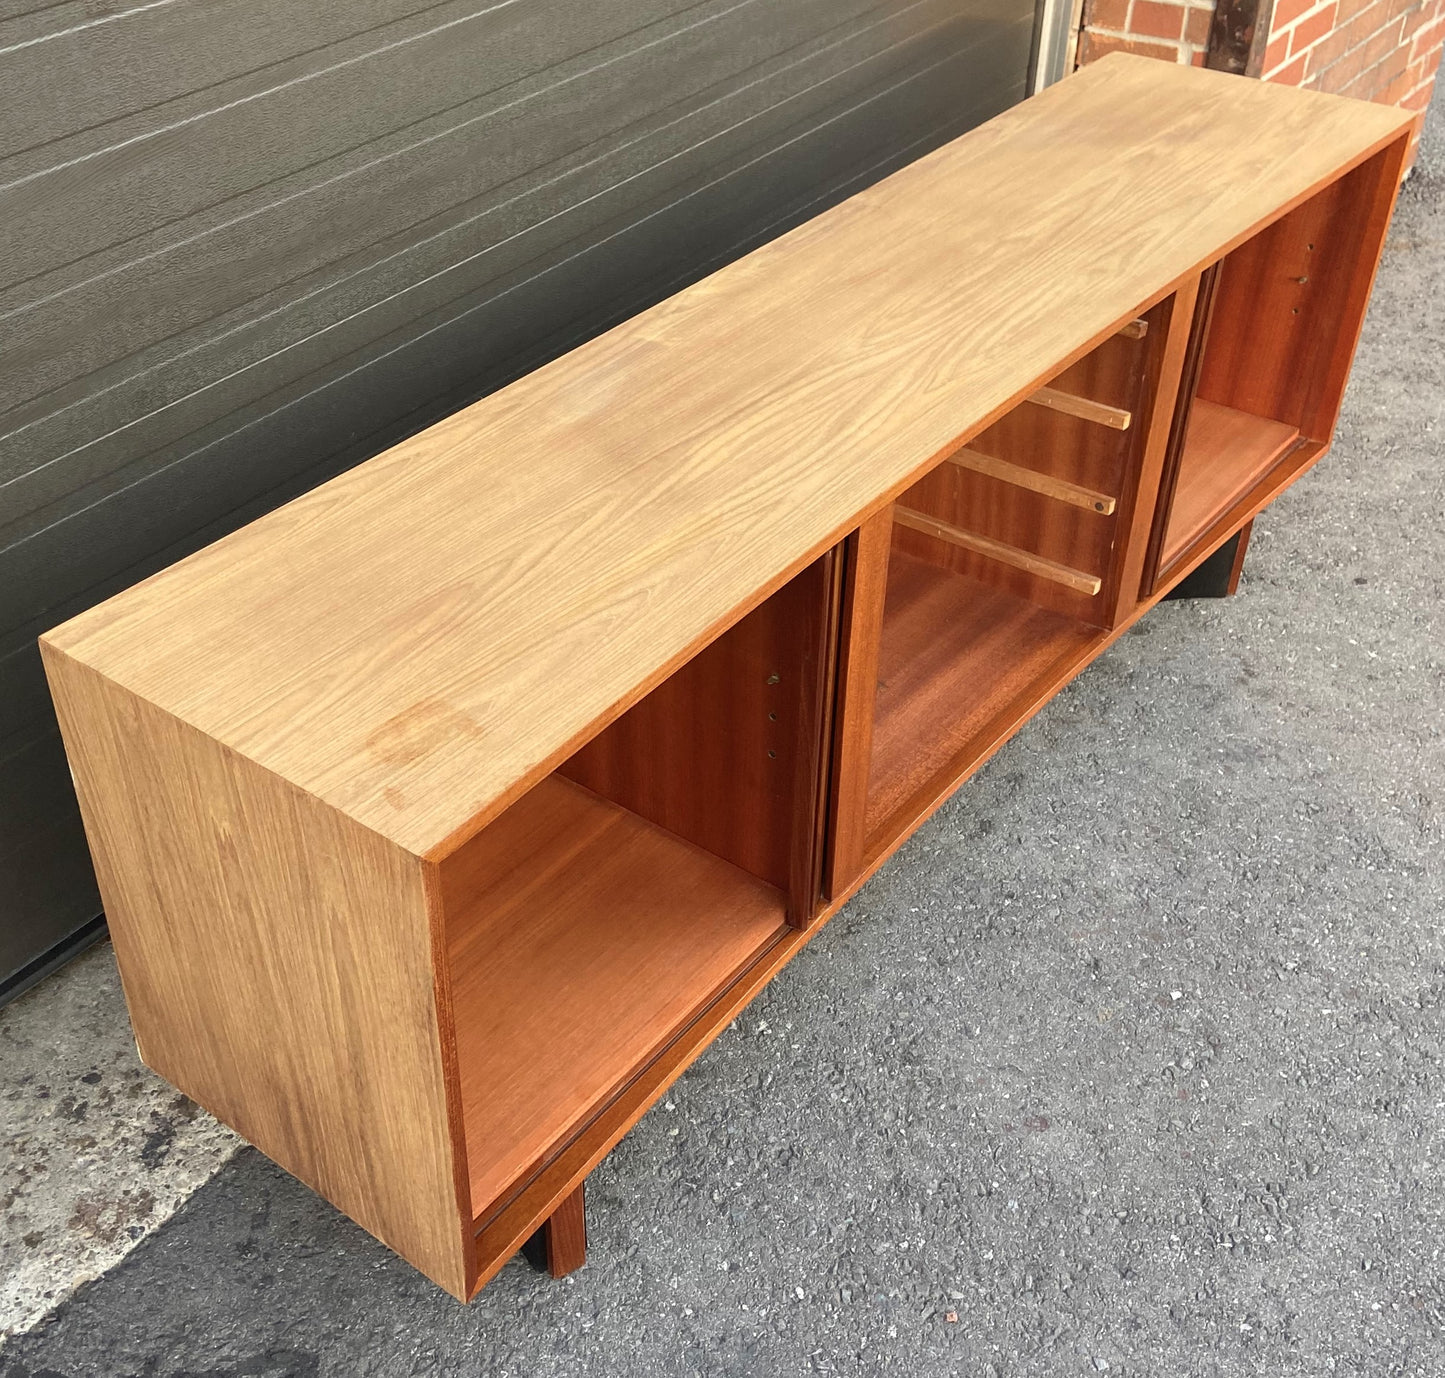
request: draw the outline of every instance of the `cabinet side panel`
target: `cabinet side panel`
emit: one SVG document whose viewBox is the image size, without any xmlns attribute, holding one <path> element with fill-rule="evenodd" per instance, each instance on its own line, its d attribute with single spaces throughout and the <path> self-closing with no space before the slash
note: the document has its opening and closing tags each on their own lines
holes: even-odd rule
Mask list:
<svg viewBox="0 0 1445 1378">
<path fill-rule="evenodd" d="M 138 1045 L 145 1062 L 453 1294 L 467 1295 L 467 1254 L 450 1131 L 422 862 L 49 646 L 42 648 L 77 788 Z"/>
<path fill-rule="evenodd" d="M 871 764 L 881 636 L 894 522 L 891 506 L 867 519 L 848 540 L 842 605 L 830 800 L 831 825 L 827 851 L 827 891 L 829 900 L 837 900 L 857 878 L 862 867 L 866 841 L 868 779 Z"/>
</svg>

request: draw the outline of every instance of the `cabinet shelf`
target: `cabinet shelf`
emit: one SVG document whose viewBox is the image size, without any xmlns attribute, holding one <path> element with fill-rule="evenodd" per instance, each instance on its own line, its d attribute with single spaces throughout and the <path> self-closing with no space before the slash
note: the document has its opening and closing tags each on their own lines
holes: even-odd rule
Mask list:
<svg viewBox="0 0 1445 1378">
<path fill-rule="evenodd" d="M 1167 567 L 1194 544 L 1222 514 L 1253 489 L 1295 445 L 1300 435 L 1294 426 L 1199 398 L 1192 407 L 1162 553 L 1162 566 Z"/>
<path fill-rule="evenodd" d="M 448 887 L 459 898 L 448 922 L 454 1015 L 473 1211 L 478 1216 L 561 1147 L 765 948 L 786 933 L 784 894 L 771 885 L 560 776 L 549 776 L 455 857 Z"/>
<path fill-rule="evenodd" d="M 913 821 L 915 799 L 939 792 L 993 751 L 1104 638 L 1103 631 L 1014 594 L 894 549 L 890 559 L 879 659 L 866 824 L 870 850 L 878 850 Z"/>
</svg>

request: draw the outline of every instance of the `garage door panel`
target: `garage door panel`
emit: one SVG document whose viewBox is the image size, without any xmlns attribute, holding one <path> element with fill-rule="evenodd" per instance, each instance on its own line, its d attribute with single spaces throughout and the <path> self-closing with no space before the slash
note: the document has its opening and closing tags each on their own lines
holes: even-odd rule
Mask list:
<svg viewBox="0 0 1445 1378">
<path fill-rule="evenodd" d="M 446 56 L 416 42 L 332 74 L 375 36 L 361 33 L 284 57 L 314 105 L 282 92 L 203 118 L 166 122 L 166 113 L 212 111 L 219 93 L 265 87 L 230 74 L 222 47 L 235 11 L 220 3 L 188 6 L 185 45 L 165 85 L 151 68 L 105 78 L 95 111 L 126 110 L 108 125 L 84 130 L 68 93 L 36 115 L 33 72 L 19 139 L 40 141 L 0 166 L 36 174 L 11 204 L 0 301 L 16 352 L 0 383 L 0 787 L 21 801 L 0 816 L 1 981 L 87 920 L 98 904 L 32 639 L 40 631 L 580 342 L 1020 99 L 1025 91 L 1034 11 L 1015 2 L 759 0 L 684 7 L 662 0 L 594 7 L 526 0 L 506 41 L 482 42 L 483 26 L 456 25 Z M 531 105 L 431 140 L 417 131 L 509 82 L 533 83 Z M 569 80 L 580 54 L 601 46 L 629 78 L 619 89 Z M 324 5 L 292 4 L 297 45 L 325 29 Z M 398 1 L 402 27 L 415 33 L 445 10 Z M 46 168 L 79 156 L 92 163 L 94 198 L 83 199 L 73 166 Z M 707 21 L 726 42 L 682 41 L 689 20 Z M 67 72 L 104 59 L 65 40 Z M 0 82 L 0 126 L 22 99 L 18 87 Z M 62 20 L 75 6 L 59 5 L 12 21 Z M 156 161 L 108 151 L 132 136 Z M 368 174 L 338 181 L 337 171 L 363 166 Z"/>
</svg>

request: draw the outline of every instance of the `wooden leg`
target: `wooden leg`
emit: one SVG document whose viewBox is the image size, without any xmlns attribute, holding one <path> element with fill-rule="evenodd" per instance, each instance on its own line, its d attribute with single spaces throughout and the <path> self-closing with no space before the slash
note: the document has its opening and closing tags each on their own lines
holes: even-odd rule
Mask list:
<svg viewBox="0 0 1445 1378">
<path fill-rule="evenodd" d="M 529 1262 L 539 1270 L 546 1270 L 553 1278 L 561 1278 L 581 1267 L 586 1261 L 585 1181 L 560 1202 L 551 1216 L 531 1237 L 522 1249 Z"/>
<path fill-rule="evenodd" d="M 1220 598 L 1233 596 L 1237 591 L 1252 528 L 1250 522 L 1188 575 L 1165 596 L 1170 599 L 1181 598 Z"/>
</svg>

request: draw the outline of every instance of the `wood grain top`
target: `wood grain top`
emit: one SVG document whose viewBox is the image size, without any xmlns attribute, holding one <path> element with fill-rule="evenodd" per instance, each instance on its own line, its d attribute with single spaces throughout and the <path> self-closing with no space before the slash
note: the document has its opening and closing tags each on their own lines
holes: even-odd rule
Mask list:
<svg viewBox="0 0 1445 1378">
<path fill-rule="evenodd" d="M 45 640 L 417 855 L 444 855 L 714 634 L 952 444 L 1047 379 L 1067 359 L 1134 316 L 1142 304 L 1410 126 L 1409 112 L 1119 55 L 1094 65 L 557 361 L 63 625 Z"/>
</svg>

